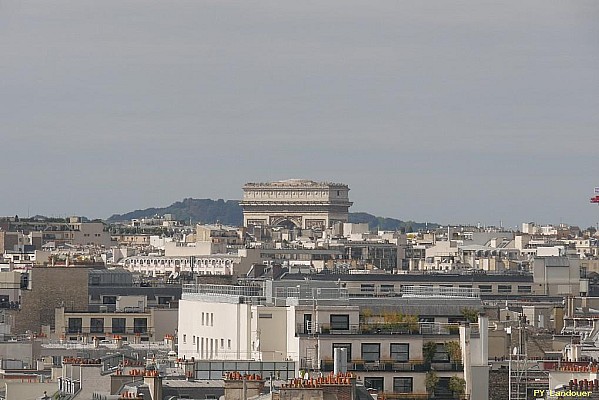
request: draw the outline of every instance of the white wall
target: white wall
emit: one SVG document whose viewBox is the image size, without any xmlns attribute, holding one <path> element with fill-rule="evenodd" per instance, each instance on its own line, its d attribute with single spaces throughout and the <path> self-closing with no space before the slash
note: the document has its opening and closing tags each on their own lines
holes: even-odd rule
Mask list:
<svg viewBox="0 0 599 400">
<path fill-rule="evenodd" d="M 196 300 L 183 299 L 179 303 L 179 312 L 178 347 L 179 357 L 203 359 L 226 359 L 245 360 L 251 358 L 250 326 L 249 321 L 252 308 L 247 304 L 221 303 L 213 303 Z"/>
</svg>

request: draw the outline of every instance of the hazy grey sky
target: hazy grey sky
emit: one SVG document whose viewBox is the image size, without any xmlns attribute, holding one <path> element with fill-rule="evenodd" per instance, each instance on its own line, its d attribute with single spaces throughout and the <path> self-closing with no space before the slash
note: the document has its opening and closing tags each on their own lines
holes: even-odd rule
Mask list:
<svg viewBox="0 0 599 400">
<path fill-rule="evenodd" d="M 154 206 L 165 206 L 184 197 L 239 199 L 243 182 L 295 178 L 339 181 L 350 185 L 354 210 L 399 218 L 446 223 L 481 223 L 513 226 L 525 221 L 595 225 L 599 219 L 599 208 L 588 201 L 599 180 L 599 1 L 584 1 L 336 1 L 94 1 L 0 0 L 0 118 L 1 170 L 0 215 L 75 214 L 105 218 L 113 213 Z"/>
</svg>

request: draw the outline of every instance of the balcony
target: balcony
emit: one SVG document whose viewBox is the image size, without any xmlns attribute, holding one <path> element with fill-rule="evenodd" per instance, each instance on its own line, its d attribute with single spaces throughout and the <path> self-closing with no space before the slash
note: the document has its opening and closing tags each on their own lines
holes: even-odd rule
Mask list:
<svg viewBox="0 0 599 400">
<path fill-rule="evenodd" d="M 296 335 L 360 335 L 374 335 L 378 334 L 389 335 L 459 335 L 459 324 L 440 323 L 428 322 L 402 322 L 400 323 L 369 323 L 351 324 L 347 326 L 347 329 L 340 329 L 328 323 L 316 324 L 306 324 L 300 323 L 296 324 Z"/>
<path fill-rule="evenodd" d="M 377 398 L 381 400 L 442 400 L 470 400 L 470 395 L 456 395 L 436 394 L 433 396 L 427 393 L 403 393 L 387 392 L 383 392 L 378 394 Z"/>
<path fill-rule="evenodd" d="M 99 329 L 101 328 L 91 329 L 88 327 L 67 327 L 65 330 L 65 334 L 70 335 L 92 335 L 96 336 L 107 335 L 138 335 L 145 336 L 151 334 L 151 328 L 135 327 L 121 328 L 111 329 L 110 327 Z"/>
<path fill-rule="evenodd" d="M 453 372 L 463 372 L 463 365 L 460 363 L 436 363 L 426 364 L 421 360 L 414 360 L 406 362 L 400 362 L 392 360 L 367 361 L 361 360 L 351 360 L 347 365 L 347 371 L 353 371 L 366 372 L 371 371 L 394 372 L 427 372 L 431 370 Z M 334 370 L 334 364 L 333 360 L 323 360 L 321 363 L 321 372 L 329 372 Z M 306 361 L 305 364 L 307 366 L 312 364 Z"/>
</svg>

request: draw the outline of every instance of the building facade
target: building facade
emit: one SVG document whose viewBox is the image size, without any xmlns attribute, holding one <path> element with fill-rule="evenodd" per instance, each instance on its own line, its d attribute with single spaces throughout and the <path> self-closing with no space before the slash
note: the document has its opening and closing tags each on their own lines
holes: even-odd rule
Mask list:
<svg viewBox="0 0 599 400">
<path fill-rule="evenodd" d="M 422 294 L 404 298 L 393 297 L 373 302 L 371 298 L 350 297 L 346 289 L 303 280 L 290 282 L 266 282 L 264 287 L 246 286 L 185 285 L 179 311 L 178 356 L 207 362 L 212 361 L 256 360 L 272 363 L 294 361 L 297 374 L 308 373 L 317 376 L 333 372 L 335 349 L 345 349 L 346 370 L 360 376 L 366 386 L 385 394 L 406 398 L 427 396 L 427 376 L 435 376 L 438 382 L 433 389 L 438 398 L 450 394 L 449 383 L 451 379 L 462 379 L 465 383 L 464 391 L 474 399 L 486 399 L 488 395 L 487 317 L 480 317 L 478 324 L 465 324 L 462 312 L 463 308 L 480 309 L 481 302 L 474 291 L 440 291 L 425 287 Z"/>
<path fill-rule="evenodd" d="M 289 228 L 316 229 L 325 229 L 337 223 L 348 222 L 348 210 L 351 205 L 348 195 L 349 189 L 347 185 L 338 183 L 321 183 L 308 180 L 292 179 L 267 183 L 247 183 L 243 188 L 243 199 L 240 204 L 243 208 L 244 220 L 244 226 L 256 225 L 269 226 L 281 226 Z"/>
</svg>

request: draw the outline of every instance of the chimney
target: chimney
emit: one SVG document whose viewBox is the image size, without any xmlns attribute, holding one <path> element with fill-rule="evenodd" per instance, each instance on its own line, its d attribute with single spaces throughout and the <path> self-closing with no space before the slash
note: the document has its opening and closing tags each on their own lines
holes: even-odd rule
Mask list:
<svg viewBox="0 0 599 400">
<path fill-rule="evenodd" d="M 162 400 L 163 396 L 162 377 L 160 376 L 158 371 L 154 371 L 150 370 L 145 372 L 144 377 L 144 383 L 148 386 L 150 393 L 151 400 Z"/>
<path fill-rule="evenodd" d="M 184 376 L 187 378 L 191 377 L 195 377 L 195 361 L 193 357 L 192 356 L 192 360 L 187 360 L 183 359 L 179 361 L 179 367 L 183 369 Z"/>
<path fill-rule="evenodd" d="M 166 347 L 167 345 L 171 351 L 174 351 L 175 349 L 175 338 L 173 335 L 169 335 L 167 334 L 164 339 Z"/>
<path fill-rule="evenodd" d="M 264 381 L 261 376 L 253 374 L 251 375 L 243 375 L 238 372 L 231 372 L 226 374 L 225 381 L 225 400 L 245 400 L 252 397 L 260 395 L 264 387 Z"/>
<path fill-rule="evenodd" d="M 347 372 L 347 349 L 343 348 L 335 348 L 334 351 L 334 375 L 338 375 L 339 373 L 343 373 Z"/>
</svg>

